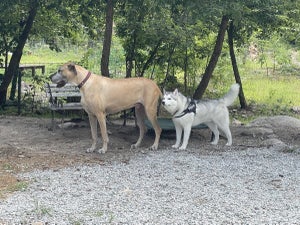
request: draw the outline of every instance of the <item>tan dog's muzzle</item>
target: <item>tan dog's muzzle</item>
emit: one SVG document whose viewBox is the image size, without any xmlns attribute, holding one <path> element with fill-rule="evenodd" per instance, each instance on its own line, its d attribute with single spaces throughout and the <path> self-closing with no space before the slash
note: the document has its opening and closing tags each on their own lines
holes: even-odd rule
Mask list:
<svg viewBox="0 0 300 225">
<path fill-rule="evenodd" d="M 67 81 L 65 81 L 61 75 L 62 74 L 57 73 L 53 73 L 53 74 L 49 76 L 49 78 L 53 83 L 57 84 L 58 89 L 59 88 L 62 87 L 66 85 Z M 60 78 L 62 79 L 58 79 L 58 77 Z"/>
</svg>

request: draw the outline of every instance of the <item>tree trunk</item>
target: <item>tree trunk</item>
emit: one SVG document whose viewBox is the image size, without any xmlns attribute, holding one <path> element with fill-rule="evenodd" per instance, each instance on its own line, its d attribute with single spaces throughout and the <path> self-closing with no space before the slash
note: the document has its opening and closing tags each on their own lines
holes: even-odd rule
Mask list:
<svg viewBox="0 0 300 225">
<path fill-rule="evenodd" d="M 184 66 L 184 90 L 186 94 L 187 92 L 187 81 L 188 73 L 187 75 L 188 63 L 188 50 L 186 46 L 185 51 Z"/>
<path fill-rule="evenodd" d="M 133 59 L 130 57 L 126 57 L 126 78 L 129 78 L 133 75 L 131 75 L 133 67 Z"/>
<path fill-rule="evenodd" d="M 10 96 L 9 98 L 10 100 L 14 100 L 15 99 L 15 95 L 17 88 L 18 76 L 19 78 L 18 73 L 17 73 L 15 74 L 14 74 L 12 79 L 11 86 Z"/>
<path fill-rule="evenodd" d="M 13 53 L 8 67 L 0 87 L 0 105 L 3 106 L 6 102 L 7 91 L 8 87 L 12 80 L 13 76 L 17 74 L 18 72 L 19 65 L 24 47 L 27 40 L 35 18 L 37 12 L 38 6 L 38 0 L 35 0 L 31 2 L 29 14 L 23 31 L 20 36 L 18 43 Z"/>
<path fill-rule="evenodd" d="M 226 31 L 229 19 L 228 16 L 224 15 L 221 22 L 214 50 L 210 59 L 208 66 L 207 66 L 204 74 L 200 83 L 196 89 L 194 94 L 193 97 L 195 99 L 201 99 L 208 85 L 210 79 L 218 61 L 219 56 L 220 56 L 223 44 Z"/>
<path fill-rule="evenodd" d="M 142 70 L 140 74 L 141 77 L 143 77 L 146 70 L 147 69 L 148 69 L 150 65 L 153 61 L 160 46 L 162 41 L 162 39 L 160 39 L 157 44 L 152 50 L 150 53 L 150 55 L 148 59 L 143 66 Z"/>
<path fill-rule="evenodd" d="M 234 50 L 233 35 L 234 28 L 233 21 L 230 21 L 228 31 L 227 29 L 228 37 L 228 41 L 230 54 L 232 65 L 233 70 L 236 82 L 240 84 L 240 88 L 239 99 L 242 110 L 247 108 L 247 105 L 245 97 L 243 91 L 242 84 L 238 68 L 237 64 Z"/>
<path fill-rule="evenodd" d="M 101 61 L 101 74 L 104 76 L 109 77 L 109 61 L 110 55 L 111 43 L 113 27 L 113 15 L 114 11 L 113 9 L 114 5 L 113 0 L 107 0 L 106 15 L 106 24 L 104 36 L 103 47 Z"/>
<path fill-rule="evenodd" d="M 174 53 L 175 49 L 175 45 L 172 45 L 171 47 L 170 45 L 169 54 L 167 66 L 167 69 L 165 78 L 163 82 L 162 87 L 164 89 L 168 80 L 168 79 L 170 75 L 170 68 L 172 60 L 172 57 Z"/>
<path fill-rule="evenodd" d="M 135 57 L 135 53 L 136 39 L 136 33 L 134 30 L 132 38 L 132 44 L 128 47 L 129 48 L 125 50 L 126 52 L 126 78 L 128 78 L 132 77 L 133 62 Z"/>
</svg>

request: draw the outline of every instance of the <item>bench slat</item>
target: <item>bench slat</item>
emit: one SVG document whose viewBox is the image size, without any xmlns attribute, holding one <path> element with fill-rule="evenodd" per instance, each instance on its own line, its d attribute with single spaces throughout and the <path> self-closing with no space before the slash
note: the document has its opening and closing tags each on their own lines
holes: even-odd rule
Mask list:
<svg viewBox="0 0 300 225">
<path fill-rule="evenodd" d="M 45 84 L 45 89 L 47 94 L 52 95 L 52 97 L 80 97 L 81 95 L 78 87 L 74 85 L 70 84 L 66 84 L 65 86 L 60 88 L 56 87 L 56 84 Z"/>
<path fill-rule="evenodd" d="M 64 93 L 55 92 L 53 93 L 52 91 L 52 97 L 81 97 L 81 94 L 80 93 L 72 92 L 62 92 Z"/>
<path fill-rule="evenodd" d="M 49 86 L 48 85 L 47 83 L 45 86 L 46 93 L 50 93 L 50 92 L 54 94 L 55 93 L 73 92 L 80 93 L 79 88 L 77 86 L 70 84 L 65 85 L 65 86 L 60 88 L 56 87 L 56 84 L 49 84 Z M 50 86 L 50 89 L 49 87 Z"/>
<path fill-rule="evenodd" d="M 79 103 L 65 103 L 67 104 L 59 105 L 50 105 L 50 109 L 55 111 L 70 110 L 81 110 L 83 109 L 81 104 Z"/>
<path fill-rule="evenodd" d="M 60 88 L 54 87 L 50 87 L 51 91 L 56 92 L 72 91 L 78 91 L 79 93 L 79 89 L 75 86 L 71 86 L 73 87 L 64 87 Z"/>
</svg>

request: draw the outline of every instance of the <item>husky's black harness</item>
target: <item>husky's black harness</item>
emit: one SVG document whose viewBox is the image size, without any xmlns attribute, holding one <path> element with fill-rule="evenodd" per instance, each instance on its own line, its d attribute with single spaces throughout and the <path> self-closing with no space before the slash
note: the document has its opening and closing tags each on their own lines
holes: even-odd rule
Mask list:
<svg viewBox="0 0 300 225">
<path fill-rule="evenodd" d="M 195 115 L 196 111 L 196 101 L 192 99 L 186 109 L 180 114 L 176 116 L 173 117 L 176 118 L 180 118 L 189 113 L 194 113 Z"/>
</svg>

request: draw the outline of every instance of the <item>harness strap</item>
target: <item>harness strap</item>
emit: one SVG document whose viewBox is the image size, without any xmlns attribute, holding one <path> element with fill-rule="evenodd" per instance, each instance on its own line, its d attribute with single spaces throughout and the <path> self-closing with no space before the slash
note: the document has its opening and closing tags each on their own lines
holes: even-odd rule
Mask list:
<svg viewBox="0 0 300 225">
<path fill-rule="evenodd" d="M 179 115 L 175 116 L 172 117 L 174 118 L 180 118 L 184 116 L 189 113 L 196 113 L 196 104 L 195 100 L 191 100 L 189 104 L 185 110 Z"/>
</svg>

